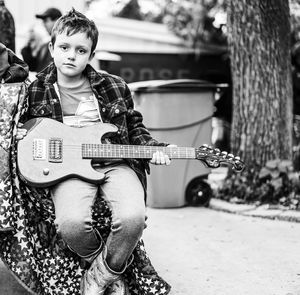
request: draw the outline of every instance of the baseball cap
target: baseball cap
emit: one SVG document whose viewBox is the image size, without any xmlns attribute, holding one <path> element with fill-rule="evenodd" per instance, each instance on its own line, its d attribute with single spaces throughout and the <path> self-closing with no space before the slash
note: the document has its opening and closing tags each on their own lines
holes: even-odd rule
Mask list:
<svg viewBox="0 0 300 295">
<path fill-rule="evenodd" d="M 58 18 L 63 15 L 62 14 L 60 10 L 56 8 L 48 8 L 45 12 L 41 14 L 36 14 L 35 16 L 37 17 L 35 18 L 44 19 L 48 17 L 49 17 L 54 20 L 54 19 L 58 19 Z"/>
</svg>

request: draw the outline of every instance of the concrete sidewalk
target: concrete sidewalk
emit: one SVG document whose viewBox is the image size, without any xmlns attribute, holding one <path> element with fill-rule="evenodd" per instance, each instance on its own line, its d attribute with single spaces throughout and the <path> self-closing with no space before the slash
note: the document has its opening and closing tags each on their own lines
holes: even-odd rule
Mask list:
<svg viewBox="0 0 300 295">
<path fill-rule="evenodd" d="M 249 216 L 256 217 L 286 221 L 295 222 L 300 222 L 300 211 L 293 210 L 289 210 L 278 206 L 272 206 L 267 204 L 258 206 L 253 205 L 241 204 L 235 204 L 224 201 L 217 199 L 211 199 L 209 207 L 212 209 L 229 213 L 237 214 L 245 216 Z"/>
<path fill-rule="evenodd" d="M 295 222 L 300 222 L 300 211 L 293 210 L 289 210 L 283 206 L 277 205 L 276 206 L 267 204 L 257 206 L 253 204 L 237 204 L 224 201 L 219 199 L 215 198 L 211 199 L 209 207 L 212 209 L 229 213 L 237 214 L 245 216 L 248 216 L 264 218 Z M 215 169 L 213 169 L 208 177 L 208 181 L 212 188 L 213 189 L 217 189 L 222 183 L 222 182 L 226 176 L 228 169 L 227 167 L 222 167 Z"/>
</svg>

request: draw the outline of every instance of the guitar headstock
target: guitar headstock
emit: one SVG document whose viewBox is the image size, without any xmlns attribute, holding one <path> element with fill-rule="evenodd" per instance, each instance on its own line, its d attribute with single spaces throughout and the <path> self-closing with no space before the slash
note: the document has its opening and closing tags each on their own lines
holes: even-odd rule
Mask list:
<svg viewBox="0 0 300 295">
<path fill-rule="evenodd" d="M 235 156 L 224 151 L 221 152 L 219 149 L 211 147 L 207 145 L 203 145 L 198 148 L 196 148 L 196 159 L 201 160 L 207 167 L 212 168 L 216 168 L 220 167 L 221 164 L 224 164 L 231 165 L 234 170 L 238 172 L 242 171 L 244 169 L 245 165 L 238 156 Z"/>
</svg>

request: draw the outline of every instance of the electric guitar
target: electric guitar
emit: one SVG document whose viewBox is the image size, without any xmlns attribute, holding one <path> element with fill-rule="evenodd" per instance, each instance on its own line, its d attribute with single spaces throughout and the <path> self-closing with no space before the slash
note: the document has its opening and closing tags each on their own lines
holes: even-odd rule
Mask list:
<svg viewBox="0 0 300 295">
<path fill-rule="evenodd" d="M 81 128 L 74 128 L 49 118 L 38 118 L 27 121 L 22 128 L 27 129 L 27 134 L 23 139 L 18 142 L 17 159 L 19 174 L 22 180 L 27 184 L 36 187 L 48 187 L 70 177 L 77 177 L 92 183 L 100 183 L 104 181 L 104 174 L 96 171 L 91 165 L 92 159 L 126 159 L 130 158 L 147 159 L 151 159 L 153 155 L 156 151 L 162 151 L 172 159 L 197 159 L 204 163 L 207 167 L 216 168 L 223 164 L 230 164 L 236 171 L 240 171 L 244 168 L 244 164 L 240 158 L 205 145 L 198 148 L 186 147 L 144 146 L 136 145 L 128 145 L 110 144 L 102 143 L 102 139 L 109 135 L 111 135 L 117 131 L 117 127 L 111 124 L 105 123 L 101 123 Z"/>
</svg>

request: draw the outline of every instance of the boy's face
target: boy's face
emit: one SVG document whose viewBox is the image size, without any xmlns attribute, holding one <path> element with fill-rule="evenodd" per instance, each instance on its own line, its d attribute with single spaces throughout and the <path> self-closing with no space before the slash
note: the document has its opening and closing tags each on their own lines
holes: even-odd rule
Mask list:
<svg viewBox="0 0 300 295">
<path fill-rule="evenodd" d="M 86 66 L 93 57 L 95 53 L 91 53 L 92 42 L 91 39 L 87 38 L 86 33 L 76 33 L 71 36 L 67 36 L 66 33 L 57 34 L 55 43 L 53 45 L 50 41 L 49 48 L 50 52 L 59 73 L 61 75 L 65 78 L 76 78 L 81 77 L 81 75 Z"/>
</svg>

